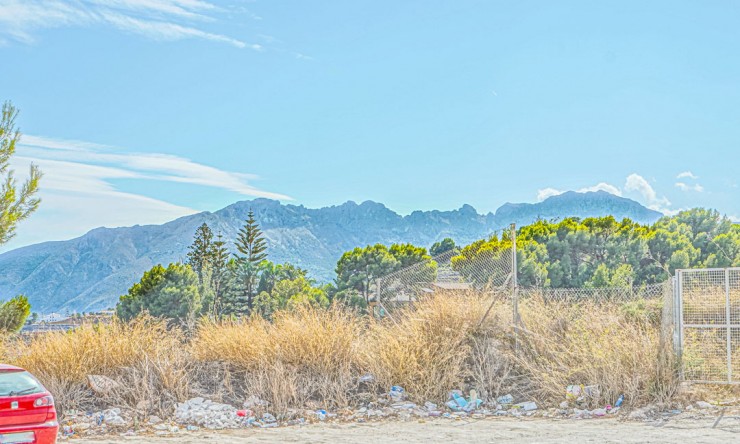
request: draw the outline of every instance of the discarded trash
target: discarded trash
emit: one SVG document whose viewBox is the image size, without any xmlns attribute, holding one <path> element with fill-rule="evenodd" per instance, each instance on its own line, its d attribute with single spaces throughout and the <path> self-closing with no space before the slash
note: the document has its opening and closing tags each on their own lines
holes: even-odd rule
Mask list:
<svg viewBox="0 0 740 444">
<path fill-rule="evenodd" d="M 601 417 L 606 415 L 607 413 L 607 409 L 601 408 L 597 409 L 596 409 L 591 412 L 593 416 Z"/>
<path fill-rule="evenodd" d="M 322 410 L 324 409 L 316 411 L 317 418 L 321 421 L 325 420 L 327 416 L 327 414 L 326 410 Z"/>
<path fill-rule="evenodd" d="M 253 415 L 253 414 L 252 410 L 248 409 L 244 409 L 242 410 L 238 410 L 236 411 L 236 415 L 240 417 L 249 417 Z"/>
<path fill-rule="evenodd" d="M 530 402 L 525 402 L 516 404 L 513 406 L 519 408 L 525 411 L 532 411 L 537 410 L 537 406 L 535 402 L 529 401 Z"/>
<path fill-rule="evenodd" d="M 189 425 L 185 428 L 189 431 L 198 431 L 200 428 L 197 426 L 191 425 Z"/>
<path fill-rule="evenodd" d="M 495 400 L 500 404 L 505 405 L 509 405 L 513 403 L 514 398 L 511 394 L 507 394 L 499 397 Z"/>
<path fill-rule="evenodd" d="M 586 398 L 598 398 L 600 395 L 600 391 L 599 386 L 595 385 L 586 386 L 582 385 L 570 385 L 566 387 L 566 399 L 570 402 L 580 402 L 585 401 Z"/>
<path fill-rule="evenodd" d="M 452 397 L 456 404 L 462 409 L 466 408 L 468 404 L 468 403 L 462 396 L 457 394 L 458 393 L 451 393 Z"/>
<path fill-rule="evenodd" d="M 615 404 L 615 407 L 621 407 L 624 401 L 624 396 L 625 395 L 621 394 Z"/>
<path fill-rule="evenodd" d="M 444 404 L 449 408 L 454 411 L 459 411 L 461 410 L 459 406 L 454 400 L 451 400 L 449 401 Z"/>
<path fill-rule="evenodd" d="M 456 412 L 464 411 L 469 412 L 477 409 L 482 404 L 482 400 L 477 398 L 477 393 L 473 390 L 471 390 L 470 396 L 467 400 L 462 396 L 461 391 L 455 390 L 450 392 L 450 400 L 444 404 L 452 410 Z"/>
<path fill-rule="evenodd" d="M 396 402 L 404 400 L 406 395 L 404 390 L 403 387 L 397 386 L 392 386 L 390 390 L 389 395 L 392 400 Z"/>
<path fill-rule="evenodd" d="M 275 417 L 272 414 L 268 413 L 264 413 L 262 416 L 262 421 L 266 423 L 274 423 L 277 421 Z"/>
</svg>

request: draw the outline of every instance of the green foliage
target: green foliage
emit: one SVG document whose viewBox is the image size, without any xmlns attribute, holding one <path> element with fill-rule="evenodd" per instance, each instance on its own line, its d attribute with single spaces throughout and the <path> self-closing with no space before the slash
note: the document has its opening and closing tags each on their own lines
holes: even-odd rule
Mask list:
<svg viewBox="0 0 740 444">
<path fill-rule="evenodd" d="M 339 293 L 349 291 L 360 296 L 368 303 L 371 285 L 375 279 L 388 274 L 398 269 L 400 263 L 390 252 L 386 246 L 381 244 L 360 248 L 358 247 L 343 254 L 337 264 L 336 271 L 337 275 L 336 286 Z M 340 295 L 341 299 L 345 295 Z"/>
<path fill-rule="evenodd" d="M 181 324 L 191 324 L 199 313 L 201 309 L 201 296 L 199 292 L 198 276 L 188 265 L 178 264 L 171 264 L 165 269 L 162 265 L 158 265 L 145 272 L 140 282 L 131 287 L 126 295 L 121 296 L 116 309 L 116 315 L 123 320 L 131 320 L 143 312 L 147 312 L 152 316 L 165 318 Z"/>
<path fill-rule="evenodd" d="M 236 273 L 240 282 L 241 294 L 232 306 L 234 307 L 237 313 L 245 314 L 250 312 L 253 307 L 253 301 L 257 287 L 259 272 L 259 266 L 263 261 L 267 259 L 267 246 L 261 230 L 254 217 L 254 213 L 250 210 L 246 221 L 244 227 L 240 229 L 236 242 L 238 269 Z"/>
<path fill-rule="evenodd" d="M 214 254 L 214 245 L 213 234 L 209 226 L 205 222 L 197 228 L 194 240 L 188 250 L 187 256 L 188 258 L 187 264 L 198 274 L 200 283 L 204 282 L 203 278 L 204 270 L 212 263 Z"/>
<path fill-rule="evenodd" d="M 430 249 L 430 255 L 435 257 L 444 253 L 449 252 L 455 250 L 456 245 L 453 239 L 449 238 L 445 238 L 439 242 L 435 242 Z"/>
<path fill-rule="evenodd" d="M 21 330 L 31 312 L 31 307 L 26 296 L 22 295 L 19 295 L 1 304 L 0 305 L 0 333 L 15 333 Z"/>
<path fill-rule="evenodd" d="M 432 261 L 425 248 L 415 246 L 411 244 L 394 244 L 389 248 L 381 244 L 377 244 L 361 248 L 356 248 L 343 254 L 337 264 L 336 293 L 336 298 L 356 306 L 360 304 L 364 306 L 369 302 L 370 294 L 376 279 L 402 269 L 417 265 L 409 273 L 406 280 L 410 282 L 432 282 L 436 276 L 437 264 Z"/>
<path fill-rule="evenodd" d="M 15 125 L 15 121 L 19 111 L 9 102 L 5 102 L 2 108 L 2 118 L 0 122 L 0 246 L 14 237 L 17 224 L 28 217 L 37 209 L 40 201 L 36 196 L 42 174 L 39 168 L 35 165 L 31 164 L 28 179 L 19 187 L 14 175 L 14 171 L 10 167 L 10 161 L 15 152 L 17 144 L 21 136 Z"/>
<path fill-rule="evenodd" d="M 662 218 L 652 226 L 644 226 L 626 219 L 620 222 L 611 217 L 579 219 L 570 218 L 557 222 L 540 221 L 520 229 L 517 235 L 519 278 L 520 285 L 562 288 L 572 288 L 616 286 L 623 287 L 661 282 L 667 279 L 679 268 L 738 266 L 740 262 L 740 227 L 713 210 L 695 209 L 681 212 L 675 216 Z M 454 268 L 470 280 L 487 273 L 480 271 L 481 265 L 501 258 L 512 246 L 505 234 L 500 240 L 497 236 L 475 242 L 464 248 L 452 260 Z"/>
<path fill-rule="evenodd" d="M 303 305 L 309 305 L 317 307 L 328 307 L 330 302 L 324 289 L 314 287 L 310 281 L 303 276 L 299 276 L 294 279 L 286 279 L 278 281 L 275 285 L 271 293 L 264 291 L 259 294 L 255 301 L 255 311 L 262 316 L 268 319 L 278 310 L 289 309 Z"/>
</svg>

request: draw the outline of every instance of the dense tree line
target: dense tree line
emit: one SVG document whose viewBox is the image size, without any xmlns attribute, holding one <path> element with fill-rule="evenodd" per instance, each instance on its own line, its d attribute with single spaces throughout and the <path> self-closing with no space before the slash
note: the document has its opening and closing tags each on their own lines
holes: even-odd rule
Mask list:
<svg viewBox="0 0 740 444">
<path fill-rule="evenodd" d="M 435 243 L 429 250 L 412 244 L 370 245 L 345 252 L 337 262 L 335 282 L 321 286 L 309 277 L 305 270 L 290 264 L 277 264 L 269 261 L 267 241 L 251 211 L 233 243 L 232 254 L 221 235 L 215 235 L 205 222 L 197 229 L 185 264 L 171 264 L 166 268 L 159 265 L 151 270 L 121 298 L 117 310 L 118 316 L 128 320 L 144 311 L 169 318 L 178 323 L 189 324 L 203 315 L 216 320 L 254 314 L 270 319 L 275 312 L 306 304 L 324 307 L 336 302 L 363 309 L 374 296 L 377 279 L 402 270 L 405 282 L 431 282 L 436 278 L 437 264 L 431 255 L 452 254 L 452 267 L 471 282 L 492 277 L 507 270 L 491 265 L 508 259 L 512 245 L 511 233 L 505 232 L 460 248 L 449 238 Z M 678 268 L 740 266 L 740 227 L 713 210 L 695 209 L 661 219 L 652 226 L 642 225 L 627 219 L 618 221 L 612 217 L 539 221 L 517 230 L 518 273 L 520 285 L 560 288 L 624 287 L 663 282 Z"/>
<path fill-rule="evenodd" d="M 542 221 L 520 228 L 517 234 L 520 285 L 560 288 L 578 288 L 640 285 L 665 281 L 676 269 L 687 268 L 740 266 L 740 227 L 713 210 L 694 209 L 681 212 L 674 216 L 662 218 L 652 226 L 640 225 L 628 219 L 618 221 L 611 217 L 578 219 L 570 218 L 555 222 Z M 462 249 L 459 255 L 453 258 L 453 267 L 463 274 L 474 278 L 473 268 L 484 258 L 502 257 L 512 247 L 509 232 L 500 237 L 496 236 L 476 242 Z"/>
</svg>

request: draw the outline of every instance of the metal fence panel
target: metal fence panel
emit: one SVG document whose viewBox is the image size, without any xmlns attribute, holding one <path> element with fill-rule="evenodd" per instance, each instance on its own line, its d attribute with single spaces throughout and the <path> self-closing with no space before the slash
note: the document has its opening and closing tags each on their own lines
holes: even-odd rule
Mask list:
<svg viewBox="0 0 740 444">
<path fill-rule="evenodd" d="M 685 381 L 733 384 L 740 383 L 740 305 L 740 268 L 729 268 L 725 269 L 708 269 L 678 270 L 677 273 L 680 332 L 678 336 L 683 377 Z"/>
</svg>

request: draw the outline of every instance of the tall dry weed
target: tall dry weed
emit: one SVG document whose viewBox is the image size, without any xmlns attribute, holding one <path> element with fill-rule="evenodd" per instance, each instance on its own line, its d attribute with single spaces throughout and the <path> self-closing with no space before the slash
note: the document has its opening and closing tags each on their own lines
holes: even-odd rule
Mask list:
<svg viewBox="0 0 740 444">
<path fill-rule="evenodd" d="M 207 322 L 201 325 L 191 346 L 191 352 L 194 358 L 203 363 L 218 361 L 228 365 L 235 373 L 232 383 L 240 385 L 244 396 L 255 395 L 268 401 L 275 412 L 284 413 L 291 408 L 298 408 L 314 402 L 326 407 L 342 407 L 350 403 L 358 369 L 357 348 L 363 321 L 352 312 L 337 306 L 326 309 L 303 306 L 290 311 L 276 312 L 272 324 L 258 317 L 221 324 Z"/>
<path fill-rule="evenodd" d="M 15 338 L 7 358 L 10 362 L 33 372 L 55 396 L 62 410 L 83 408 L 99 402 L 135 409 L 142 399 L 164 399 L 166 404 L 172 399 L 182 400 L 187 387 L 186 367 L 181 335 L 178 331 L 168 330 L 164 321 L 143 317 L 126 324 L 116 320 L 109 324 L 85 324 L 69 332 L 52 332 L 35 335 L 29 338 Z M 103 375 L 120 382 L 120 387 L 102 399 L 94 394 L 87 386 L 87 375 Z M 154 410 L 148 406 L 144 413 Z M 146 373 L 147 378 L 139 378 Z M 156 379 L 150 375 L 157 375 Z"/>
<path fill-rule="evenodd" d="M 376 322 L 370 326 L 363 349 L 363 363 L 381 387 L 386 389 L 392 385 L 402 385 L 414 400 L 421 402 L 428 400 L 444 401 L 451 389 L 465 389 L 476 373 L 479 377 L 478 384 L 486 385 L 489 392 L 494 390 L 495 383 L 490 383 L 490 375 L 497 373 L 499 365 L 506 367 L 504 355 L 491 342 L 489 347 L 481 347 L 481 338 L 502 335 L 504 325 L 498 315 L 504 303 L 496 303 L 496 308 L 484 324 L 479 325 L 491 301 L 462 293 L 438 295 L 426 298 L 416 303 L 413 310 L 400 314 L 398 323 Z"/>
<path fill-rule="evenodd" d="M 532 395 L 549 404 L 553 404 L 563 400 L 566 386 L 573 384 L 599 385 L 600 395 L 592 400 L 592 406 L 614 403 L 620 394 L 624 394 L 628 402 L 633 405 L 669 400 L 677 391 L 676 363 L 668 343 L 661 335 L 660 328 L 650 322 L 637 320 L 625 315 L 620 305 L 605 303 L 585 302 L 574 304 L 555 302 L 545 303 L 542 299 L 534 297 L 520 303 L 523 327 L 519 336 L 519 349 L 514 355 L 517 363 L 528 378 L 532 388 Z"/>
</svg>

